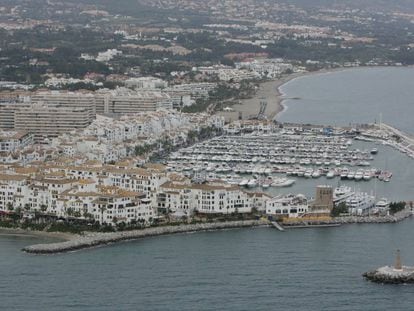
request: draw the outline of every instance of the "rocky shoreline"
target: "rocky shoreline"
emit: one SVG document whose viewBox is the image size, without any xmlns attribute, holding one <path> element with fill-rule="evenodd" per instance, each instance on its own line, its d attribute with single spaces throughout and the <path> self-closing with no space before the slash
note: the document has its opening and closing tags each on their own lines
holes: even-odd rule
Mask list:
<svg viewBox="0 0 414 311">
<path fill-rule="evenodd" d="M 68 252 L 110 244 L 122 241 L 132 240 L 146 237 L 182 233 L 239 228 L 266 226 L 271 224 L 266 220 L 245 220 L 243 221 L 215 222 L 211 223 L 189 224 L 184 224 L 173 226 L 165 226 L 148 228 L 140 230 L 125 231 L 105 233 L 88 232 L 83 235 L 71 235 L 68 241 L 44 244 L 39 244 L 28 246 L 22 249 L 25 252 L 35 254 L 51 254 Z M 344 224 L 383 223 L 395 223 L 412 216 L 412 212 L 408 210 L 404 210 L 391 216 L 373 217 L 354 217 L 350 216 L 344 217 L 338 217 L 328 221 L 312 221 L 300 222 L 288 225 L 283 224 L 286 228 L 293 227 L 303 228 L 312 227 L 331 227 Z"/>
<path fill-rule="evenodd" d="M 318 226 L 323 227 L 337 226 L 345 224 L 366 224 L 373 223 L 371 224 L 392 223 L 396 223 L 401 221 L 412 216 L 413 212 L 407 209 L 396 213 L 394 215 L 380 216 L 367 216 L 363 217 L 359 216 L 350 216 L 336 217 L 329 220 L 320 220 L 322 221 L 314 220 L 307 220 L 289 223 L 282 223 L 283 226 L 287 228 L 297 228 L 314 227 Z"/>
<path fill-rule="evenodd" d="M 239 228 L 265 226 L 270 224 L 266 221 L 262 220 L 247 220 L 243 221 L 219 222 L 212 223 L 192 224 L 188 224 L 173 226 L 166 226 L 150 228 L 139 230 L 127 231 L 108 233 L 88 233 L 84 235 L 78 235 L 67 241 L 55 243 L 41 244 L 28 246 L 22 249 L 25 252 L 35 254 L 51 254 L 68 252 L 110 244 L 122 241 L 132 240 L 146 237 L 180 233 L 186 233 L 203 231 L 216 230 Z"/>
</svg>

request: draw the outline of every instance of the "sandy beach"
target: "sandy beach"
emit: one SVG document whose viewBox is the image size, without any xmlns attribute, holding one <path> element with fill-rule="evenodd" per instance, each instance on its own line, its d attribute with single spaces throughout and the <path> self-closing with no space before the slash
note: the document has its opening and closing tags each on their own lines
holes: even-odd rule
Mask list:
<svg viewBox="0 0 414 311">
<path fill-rule="evenodd" d="M 265 113 L 269 120 L 274 119 L 277 115 L 279 113 L 285 109 L 282 103 L 285 98 L 284 97 L 279 90 L 281 86 L 294 79 L 310 75 L 321 74 L 345 70 L 349 68 L 336 68 L 334 69 L 325 69 L 313 72 L 295 73 L 288 75 L 286 75 L 278 79 L 274 79 L 261 83 L 256 93 L 252 98 L 241 100 L 241 104 L 237 104 L 230 107 L 235 111 L 218 111 L 217 114 L 225 117 L 227 123 L 238 119 L 240 111 L 243 119 L 247 119 L 251 116 L 257 115 L 259 111 L 261 101 L 267 101 L 267 107 Z"/>
<path fill-rule="evenodd" d="M 67 241 L 74 239 L 78 237 L 78 235 L 69 233 L 61 232 L 50 232 L 42 231 L 30 230 L 26 230 L 18 228 L 10 228 L 0 227 L 0 236 L 11 236 L 22 237 L 26 236 L 33 237 L 50 238 L 58 240 Z"/>
</svg>

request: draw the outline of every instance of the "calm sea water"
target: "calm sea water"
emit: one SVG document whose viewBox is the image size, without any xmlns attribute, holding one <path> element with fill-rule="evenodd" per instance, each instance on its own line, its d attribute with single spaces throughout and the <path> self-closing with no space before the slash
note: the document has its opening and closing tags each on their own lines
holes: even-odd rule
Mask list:
<svg viewBox="0 0 414 311">
<path fill-rule="evenodd" d="M 414 252 L 412 237 L 413 220 L 407 220 L 399 224 L 369 225 L 349 225 L 336 228 L 296 229 L 280 232 L 270 228 L 244 229 L 156 237 L 72 253 L 49 256 L 28 255 L 19 251 L 24 246 L 39 241 L 31 238 L 0 237 L 0 286 L 1 310 L 213 310 L 378 310 L 412 310 L 414 299 L 413 286 L 386 286 L 370 283 L 361 278 L 361 273 L 381 265 L 393 264 L 395 249 L 402 249 L 403 261 L 413 264 Z"/>
<path fill-rule="evenodd" d="M 282 86 L 280 90 L 288 98 L 300 98 L 298 99 L 288 99 L 283 102 L 287 109 L 278 116 L 278 120 L 286 122 L 298 122 L 318 124 L 345 125 L 359 123 L 371 123 L 380 120 L 381 112 L 383 121 L 403 130 L 414 133 L 414 123 L 412 117 L 414 113 L 414 68 L 400 67 L 391 67 L 387 68 L 363 68 L 306 76 L 295 79 Z"/>
<path fill-rule="evenodd" d="M 371 123 L 379 120 L 381 112 L 383 121 L 414 135 L 414 68 L 400 67 L 383 67 L 381 68 L 360 68 L 306 76 L 295 79 L 283 85 L 280 89 L 286 98 L 298 98 L 284 100 L 285 110 L 277 116 L 277 120 L 285 122 L 294 122 L 318 124 L 345 125 L 360 123 Z M 385 197 L 391 200 L 414 200 L 414 164 L 413 160 L 389 147 L 376 145 L 369 143 L 355 142 L 353 148 L 370 150 L 374 147 L 378 148 L 380 152 L 372 163 L 373 167 L 393 171 L 393 177 L 390 183 L 372 181 L 368 182 L 341 181 L 341 184 L 347 184 L 358 190 L 376 194 L 378 198 Z M 312 197 L 318 184 L 338 185 L 339 179 L 328 180 L 322 177 L 317 180 L 313 179 L 309 180 L 299 179 L 293 188 L 271 190 L 272 193 L 280 193 L 299 192 Z"/>
<path fill-rule="evenodd" d="M 369 225 L 350 225 L 337 228 L 300 229 L 281 232 L 268 228 L 231 230 L 157 237 L 72 253 L 49 256 L 28 255 L 19 251 L 24 246 L 49 240 L 25 236 L 0 235 L 0 310 L 247 310 L 378 310 L 413 310 L 414 298 L 412 286 L 386 286 L 369 283 L 361 278 L 361 273 L 379 266 L 393 263 L 395 250 L 401 248 L 404 262 L 414 264 L 413 219 L 397 224 Z M 414 70 L 389 68 L 381 69 L 348 71 L 299 79 L 289 83 L 282 90 L 290 96 L 300 96 L 302 100 L 287 102 L 289 107 L 281 116 L 283 120 L 318 123 L 328 120 L 334 123 L 364 122 L 371 121 L 382 111 L 384 120 L 405 130 L 413 129 L 412 114 Z M 411 199 L 414 194 L 412 160 L 388 147 L 377 146 L 380 151 L 374 162 L 376 166 L 393 170 L 394 176 L 390 183 L 361 182 L 352 184 L 364 191 L 375 191 L 392 199 Z M 299 181 L 295 188 L 279 190 L 286 192 L 294 191 L 312 195 L 316 184 L 336 182 L 322 179 Z M 355 148 L 370 149 L 372 144 L 356 143 Z M 377 105 L 377 112 L 370 110 L 369 105 Z M 372 96 L 360 95 L 369 89 Z M 399 104 L 393 108 L 387 113 L 386 108 Z M 355 102 L 352 98 L 365 98 Z"/>
</svg>

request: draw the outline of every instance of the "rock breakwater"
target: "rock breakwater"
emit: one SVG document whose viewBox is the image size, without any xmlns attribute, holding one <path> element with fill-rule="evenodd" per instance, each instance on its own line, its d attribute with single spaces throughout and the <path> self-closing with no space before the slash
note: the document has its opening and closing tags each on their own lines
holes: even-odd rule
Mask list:
<svg viewBox="0 0 414 311">
<path fill-rule="evenodd" d="M 414 283 L 414 267 L 402 267 L 402 269 L 396 269 L 390 266 L 386 266 L 377 269 L 377 270 L 364 273 L 363 277 L 370 281 L 377 283 L 388 284 L 399 284 Z"/>
<path fill-rule="evenodd" d="M 269 223 L 263 220 L 246 220 L 244 221 L 218 222 L 212 223 L 190 224 L 186 224 L 174 226 L 166 226 L 156 227 L 139 230 L 125 231 L 109 233 L 88 233 L 84 235 L 78 235 L 67 241 L 55 243 L 41 244 L 34 245 L 23 248 L 24 252 L 36 254 L 48 254 L 61 253 L 99 246 L 110 244 L 117 242 L 137 239 L 146 237 L 180 233 L 185 233 L 203 231 L 249 227 L 254 227 L 268 225 Z"/>
</svg>

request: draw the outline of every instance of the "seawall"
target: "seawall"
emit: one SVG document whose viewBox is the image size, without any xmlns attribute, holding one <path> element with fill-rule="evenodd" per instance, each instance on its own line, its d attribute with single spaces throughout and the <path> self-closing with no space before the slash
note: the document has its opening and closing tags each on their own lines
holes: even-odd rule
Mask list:
<svg viewBox="0 0 414 311">
<path fill-rule="evenodd" d="M 88 233 L 84 235 L 74 236 L 72 240 L 57 243 L 39 244 L 28 246 L 22 249 L 24 252 L 36 254 L 48 254 L 61 253 L 99 246 L 110 244 L 117 242 L 137 239 L 146 237 L 173 234 L 226 229 L 250 227 L 269 225 L 268 221 L 260 220 L 246 220 L 244 221 L 218 222 L 212 223 L 192 224 L 188 224 L 173 226 L 168 226 L 156 227 L 139 230 L 105 233 Z"/>
</svg>

